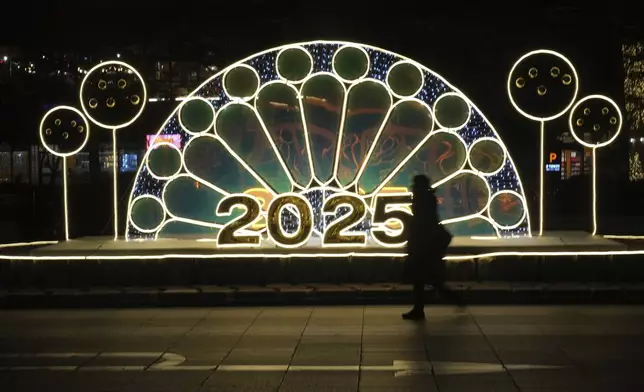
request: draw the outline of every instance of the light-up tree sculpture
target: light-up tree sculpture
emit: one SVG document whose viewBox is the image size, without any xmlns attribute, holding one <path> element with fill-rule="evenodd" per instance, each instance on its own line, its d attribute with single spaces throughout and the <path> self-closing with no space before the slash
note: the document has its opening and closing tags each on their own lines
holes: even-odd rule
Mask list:
<svg viewBox="0 0 644 392">
<path fill-rule="evenodd" d="M 42 118 L 39 128 L 39 133 L 40 139 L 45 149 L 54 155 L 62 158 L 63 188 L 63 205 L 65 236 L 65 240 L 69 240 L 68 203 L 67 174 L 67 157 L 72 156 L 81 151 L 88 141 L 89 135 L 89 123 L 83 113 L 74 107 L 66 106 L 58 106 L 48 111 Z"/>
<path fill-rule="evenodd" d="M 611 99 L 602 95 L 589 95 L 578 101 L 573 107 L 570 113 L 569 120 L 569 125 L 572 135 L 578 142 L 584 146 L 592 149 L 592 193 L 593 235 L 597 234 L 596 179 L 596 149 L 610 144 L 617 138 L 622 126 L 622 115 L 620 110 L 616 103 Z"/>
<path fill-rule="evenodd" d="M 526 118 L 540 122 L 540 162 L 539 171 L 540 175 L 539 200 L 540 205 L 539 220 L 539 236 L 543 234 L 544 225 L 543 221 L 544 211 L 543 195 L 544 191 L 544 158 L 545 122 L 555 119 L 565 114 L 572 106 L 576 98 L 579 87 L 579 80 L 573 64 L 562 54 L 549 50 L 537 50 L 524 54 L 513 66 L 508 77 L 507 88 L 510 101 L 514 108 Z"/>
<path fill-rule="evenodd" d="M 80 92 L 80 98 L 81 106 L 88 118 L 100 127 L 112 130 L 113 158 L 113 188 L 114 240 L 118 239 L 118 194 L 117 190 L 118 168 L 117 139 L 116 134 L 118 129 L 122 129 L 133 123 L 142 113 L 147 100 L 147 92 L 143 77 L 131 66 L 121 61 L 108 61 L 93 67 L 87 74 L 81 83 Z"/>
</svg>

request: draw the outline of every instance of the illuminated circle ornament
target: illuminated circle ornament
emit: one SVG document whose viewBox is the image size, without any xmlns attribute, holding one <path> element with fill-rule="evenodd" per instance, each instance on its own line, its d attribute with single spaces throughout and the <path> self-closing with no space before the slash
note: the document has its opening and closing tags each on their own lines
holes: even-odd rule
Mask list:
<svg viewBox="0 0 644 392">
<path fill-rule="evenodd" d="M 40 139 L 46 150 L 56 156 L 62 157 L 66 157 L 74 155 L 83 149 L 89 138 L 89 124 L 84 114 L 79 110 L 73 107 L 67 106 L 58 106 L 48 111 L 43 117 L 40 124 L 39 131 Z"/>
<path fill-rule="evenodd" d="M 569 117 L 569 127 L 574 138 L 585 147 L 598 148 L 605 146 L 613 142 L 617 138 L 622 126 L 622 114 L 617 104 L 611 99 L 602 95 L 589 95 L 576 102 L 571 111 Z"/>
<path fill-rule="evenodd" d="M 507 92 L 512 105 L 522 116 L 540 123 L 540 155 L 539 170 L 540 176 L 539 199 L 539 236 L 543 235 L 544 227 L 544 188 L 545 122 L 555 119 L 565 114 L 572 106 L 577 96 L 579 88 L 579 80 L 574 66 L 566 57 L 559 53 L 551 50 L 540 49 L 527 53 L 518 59 L 511 68 L 507 82 Z"/>
<path fill-rule="evenodd" d="M 134 122 L 142 113 L 147 101 L 147 92 L 144 80 L 137 70 L 122 61 L 107 61 L 99 64 L 88 71 L 81 84 L 80 91 L 80 100 L 82 109 L 89 119 L 101 127 L 108 129 L 118 129 L 126 127 Z"/>
<path fill-rule="evenodd" d="M 617 104 L 611 98 L 601 95 L 596 94 L 587 96 L 579 100 L 573 107 L 570 113 L 569 120 L 569 125 L 572 135 L 578 142 L 584 146 L 592 149 L 592 194 L 593 228 L 592 235 L 597 234 L 597 196 L 596 175 L 597 171 L 596 164 L 596 149 L 609 145 L 617 138 L 621 129 L 623 121 L 621 112 Z"/>
<path fill-rule="evenodd" d="M 90 128 L 89 123 L 81 111 L 73 107 L 67 106 L 58 106 L 48 111 L 43 117 L 40 123 L 39 130 L 39 134 L 42 145 L 49 152 L 54 155 L 62 158 L 63 198 L 63 211 L 64 219 L 65 239 L 69 240 L 68 194 L 67 179 L 67 157 L 72 156 L 81 151 L 88 141 Z"/>
<path fill-rule="evenodd" d="M 510 101 L 514 108 L 524 116 L 535 121 L 548 121 L 559 117 L 566 113 L 572 106 L 577 96 L 579 85 L 577 73 L 572 63 L 564 56 L 557 52 L 549 50 L 536 50 L 525 54 L 514 64 L 509 74 L 507 82 L 507 88 Z"/>
<path fill-rule="evenodd" d="M 128 218 L 127 239 L 158 239 L 195 237 L 212 242 L 215 253 L 221 248 L 247 248 L 260 253 L 303 248 L 320 255 L 325 248 L 368 249 L 404 248 L 411 201 L 409 188 L 415 174 L 427 174 L 440 201 L 439 212 L 443 225 L 456 236 L 530 236 L 530 221 L 519 175 L 502 140 L 482 113 L 465 95 L 435 72 L 410 59 L 382 49 L 355 43 L 331 41 L 312 41 L 273 48 L 230 65 L 195 89 L 170 115 L 157 135 L 178 135 L 182 143 L 149 148 L 136 177 L 129 204 L 145 195 L 159 199 L 165 211 L 164 222 L 153 232 L 148 232 L 159 222 L 142 227 Z M 506 191 L 521 199 L 522 216 L 497 214 L 493 196 Z M 188 121 L 188 109 L 194 111 L 199 121 Z"/>
<path fill-rule="evenodd" d="M 192 134 L 199 134 L 213 129 L 215 113 L 212 104 L 205 99 L 198 97 L 193 97 L 183 101 L 180 108 L 178 117 L 180 124 L 185 131 Z"/>
</svg>

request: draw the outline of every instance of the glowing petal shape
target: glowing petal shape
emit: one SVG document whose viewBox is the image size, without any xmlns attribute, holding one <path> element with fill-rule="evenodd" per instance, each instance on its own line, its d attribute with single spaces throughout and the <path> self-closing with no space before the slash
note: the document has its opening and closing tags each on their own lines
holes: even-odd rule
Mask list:
<svg viewBox="0 0 644 392">
<path fill-rule="evenodd" d="M 217 216 L 215 212 L 218 203 L 225 195 L 201 183 L 195 178 L 188 175 L 182 175 L 174 178 L 166 184 L 162 196 L 163 201 L 171 217 L 194 222 L 197 224 L 201 223 L 207 225 L 219 225 L 224 224 L 230 220 L 232 216 Z"/>
<path fill-rule="evenodd" d="M 358 180 L 358 185 L 366 194 L 370 194 L 377 190 L 382 184 L 388 182 L 387 178 L 409 157 L 414 155 L 417 148 L 430 136 L 434 124 L 430 108 L 421 101 L 411 99 L 399 101 L 392 109 L 386 123 L 376 141 L 372 146 L 373 150 L 370 154 L 363 171 Z"/>
<path fill-rule="evenodd" d="M 198 134 L 212 129 L 214 122 L 215 113 L 212 104 L 203 98 L 197 97 L 192 97 L 192 98 L 185 100 L 179 110 L 179 122 L 185 131 L 192 134 Z"/>
<path fill-rule="evenodd" d="M 196 178 L 202 183 L 207 184 L 211 187 L 216 187 L 224 192 L 233 193 L 241 193 L 250 188 L 264 188 L 232 154 L 228 151 L 220 140 L 212 136 L 201 136 L 191 139 L 184 149 L 184 162 L 186 171 Z"/>
<path fill-rule="evenodd" d="M 351 86 L 348 92 L 344 121 L 342 129 L 342 139 L 339 148 L 339 155 L 337 173 L 337 178 L 341 186 L 346 187 L 354 180 L 362 165 L 369 149 L 374 142 L 377 135 L 384 123 L 392 103 L 392 97 L 385 85 L 376 80 L 367 79 Z"/>
<path fill-rule="evenodd" d="M 456 132 L 436 131 L 430 137 L 422 146 L 405 164 L 387 184 L 386 187 L 410 187 L 413 181 L 413 177 L 420 174 L 426 175 L 435 183 L 439 182 L 464 168 L 467 160 L 467 148 L 464 141 Z"/>
<path fill-rule="evenodd" d="M 471 168 L 485 175 L 492 175 L 497 173 L 504 167 L 507 155 L 505 148 L 500 142 L 492 138 L 482 138 L 475 141 L 470 147 L 468 158 Z"/>
<path fill-rule="evenodd" d="M 342 82 L 333 75 L 328 73 L 319 73 L 313 75 L 303 83 L 300 92 L 303 117 L 310 144 L 315 176 L 321 183 L 329 182 L 333 173 L 334 161 L 337 144 L 338 135 L 342 122 L 346 90 Z"/>
<path fill-rule="evenodd" d="M 265 84 L 259 92 L 255 102 L 255 106 L 267 131 L 275 144 L 293 179 L 298 185 L 305 187 L 312 179 L 312 168 L 309 155 L 308 141 L 304 132 L 298 92 L 292 85 L 280 82 Z"/>
<path fill-rule="evenodd" d="M 291 182 L 274 149 L 269 138 L 257 116 L 254 108 L 242 103 L 230 103 L 218 111 L 215 123 L 216 133 L 241 160 L 247 164 L 249 168 L 262 178 L 276 193 L 283 193 L 291 190 Z"/>
<path fill-rule="evenodd" d="M 131 222 L 139 231 L 148 233 L 156 231 L 163 223 L 166 215 L 161 200 L 155 197 L 149 196 L 142 196 L 133 201 L 130 213 Z"/>
<path fill-rule="evenodd" d="M 511 229 L 520 225 L 526 216 L 525 201 L 521 195 L 512 191 L 500 191 L 491 197 L 488 212 L 490 218 L 495 221 L 499 228 L 504 229 Z"/>
<path fill-rule="evenodd" d="M 439 204 L 439 215 L 442 221 L 460 220 L 482 212 L 487 206 L 490 199 L 491 193 L 490 187 L 484 178 L 470 171 L 464 171 L 436 186 L 435 191 Z"/>
<path fill-rule="evenodd" d="M 149 151 L 146 160 L 147 168 L 152 176 L 158 179 L 166 180 L 179 173 L 182 166 L 182 159 L 180 150 L 174 144 L 165 142 L 155 143 Z"/>
<path fill-rule="evenodd" d="M 498 212 L 499 192 L 517 192 L 527 210 L 520 180 L 513 162 L 498 134 L 479 109 L 455 87 L 431 70 L 412 60 L 379 48 L 347 42 L 315 41 L 280 46 L 241 60 L 223 69 L 200 86 L 169 116 L 157 135 L 180 134 L 181 165 L 177 168 L 176 160 L 168 159 L 169 169 L 158 167 L 154 153 L 150 164 L 145 158 L 137 175 L 127 211 L 139 197 L 160 197 L 167 217 L 161 227 L 152 233 L 133 226 L 128 216 L 128 239 L 186 235 L 214 240 L 219 227 L 230 219 L 214 217 L 217 200 L 231 194 L 248 194 L 260 199 L 263 217 L 252 226 L 256 230 L 266 230 L 268 204 L 286 194 L 299 194 L 307 199 L 312 211 L 313 235 L 309 247 L 320 242 L 331 222 L 343 214 L 341 206 L 336 216 L 323 215 L 324 204 L 336 194 L 344 192 L 365 200 L 369 206 L 375 195 L 406 193 L 414 175 L 422 173 L 430 177 L 441 203 L 439 214 L 454 235 L 530 235 L 529 213 L 519 221 Z M 545 74 L 539 65 L 538 74 L 532 79 L 527 69 L 521 85 L 526 88 L 542 75 L 566 86 L 574 81 L 564 68 L 547 68 Z M 279 222 L 285 233 L 295 233 L 300 218 L 298 212 L 287 206 Z M 355 229 L 356 233 L 368 233 L 373 223 L 370 211 Z M 187 108 L 191 105 L 204 121 L 188 126 Z M 606 112 L 607 124 L 614 125 L 620 121 L 601 106 L 598 113 Z M 394 232 L 401 224 L 391 222 L 385 226 Z M 393 204 L 388 211 L 401 214 Z M 552 88 L 548 86 L 546 96 L 551 96 Z"/>
<path fill-rule="evenodd" d="M 481 217 L 472 217 L 474 218 L 449 223 L 445 224 L 445 228 L 454 236 L 490 236 L 497 237 L 497 232 L 492 223 Z"/>
<path fill-rule="evenodd" d="M 175 219 L 168 219 L 163 225 L 157 233 L 156 239 L 172 239 L 193 238 L 197 236 L 208 239 L 212 239 L 214 241 L 219 230 L 218 228 L 203 226 Z"/>
</svg>

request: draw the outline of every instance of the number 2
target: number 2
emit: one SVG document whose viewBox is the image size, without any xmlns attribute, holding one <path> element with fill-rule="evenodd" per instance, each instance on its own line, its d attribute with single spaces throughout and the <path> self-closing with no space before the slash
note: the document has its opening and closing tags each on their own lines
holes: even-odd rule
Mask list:
<svg viewBox="0 0 644 392">
<path fill-rule="evenodd" d="M 226 224 L 219 232 L 217 239 L 217 245 L 222 248 L 229 247 L 257 247 L 261 246 L 261 234 L 248 228 L 260 218 L 261 207 L 258 200 L 251 196 L 243 194 L 232 194 L 222 199 L 217 206 L 216 213 L 221 216 L 230 216 L 234 208 L 242 208 L 246 211 L 239 217 L 235 218 Z"/>
<path fill-rule="evenodd" d="M 323 206 L 323 213 L 326 215 L 335 215 L 338 209 L 342 207 L 349 207 L 350 211 L 331 222 L 325 229 L 322 243 L 326 246 L 334 246 L 338 247 L 342 246 L 361 245 L 366 245 L 366 234 L 361 232 L 351 232 L 350 230 L 359 224 L 366 217 L 367 207 L 363 199 L 349 193 L 341 193 L 332 196 L 326 200 Z"/>
</svg>

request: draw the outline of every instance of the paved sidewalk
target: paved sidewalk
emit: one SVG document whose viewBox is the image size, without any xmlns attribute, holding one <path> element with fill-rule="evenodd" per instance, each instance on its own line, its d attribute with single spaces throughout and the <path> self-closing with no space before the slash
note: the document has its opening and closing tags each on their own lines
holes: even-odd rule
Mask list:
<svg viewBox="0 0 644 392">
<path fill-rule="evenodd" d="M 426 322 L 410 322 L 399 319 L 404 307 L 384 306 L 339 306 L 335 307 L 208 308 L 0 311 L 0 385 L 3 392 L 57 391 L 218 392 L 401 391 L 644 391 L 644 306 L 480 306 L 470 307 L 432 306 L 427 308 Z"/>
<path fill-rule="evenodd" d="M 303 284 L 299 285 L 277 284 L 262 286 L 201 286 L 95 287 L 84 289 L 57 288 L 0 289 L 0 307 L 10 308 L 88 307 L 193 306 L 264 305 L 294 305 L 407 304 L 411 296 L 411 286 L 392 283 L 376 284 Z M 449 282 L 448 286 L 453 294 L 450 299 L 438 296 L 428 286 L 426 302 L 436 304 L 453 303 L 457 299 L 466 304 L 586 304 L 590 303 L 633 304 L 644 304 L 644 283 L 547 283 L 525 282 Z"/>
</svg>

